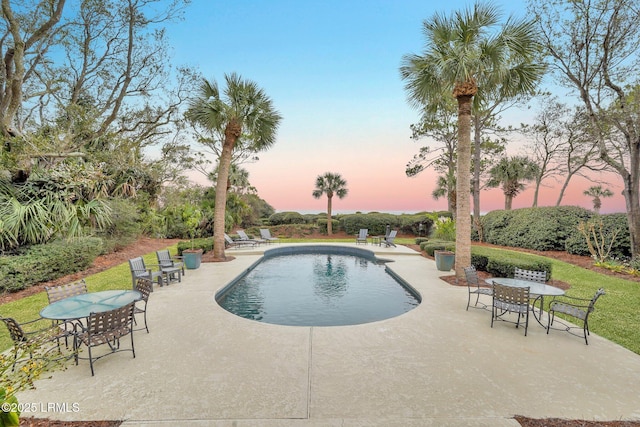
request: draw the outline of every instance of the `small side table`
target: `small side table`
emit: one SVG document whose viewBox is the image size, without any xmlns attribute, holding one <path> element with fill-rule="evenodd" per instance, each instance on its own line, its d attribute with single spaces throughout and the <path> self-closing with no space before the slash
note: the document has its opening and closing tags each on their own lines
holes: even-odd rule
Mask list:
<svg viewBox="0 0 640 427">
<path fill-rule="evenodd" d="M 381 244 L 382 238 L 385 236 L 372 236 L 372 244 L 380 246 Z"/>
</svg>

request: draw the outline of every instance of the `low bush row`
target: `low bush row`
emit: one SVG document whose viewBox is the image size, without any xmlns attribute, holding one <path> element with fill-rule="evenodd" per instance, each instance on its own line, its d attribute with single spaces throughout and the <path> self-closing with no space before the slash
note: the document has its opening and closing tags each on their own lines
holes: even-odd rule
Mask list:
<svg viewBox="0 0 640 427">
<path fill-rule="evenodd" d="M 33 245 L 12 256 L 4 256 L 0 258 L 0 292 L 14 292 L 25 289 L 38 283 L 55 279 L 85 269 L 91 265 L 95 259 L 103 250 L 103 240 L 95 237 L 85 237 L 71 240 L 62 240 L 40 245 Z"/>
<path fill-rule="evenodd" d="M 590 255 L 585 236 L 577 229 L 580 223 L 590 222 L 596 224 L 596 235 L 590 238 L 604 239 L 604 244 L 607 248 L 611 246 L 610 257 L 621 258 L 630 257 L 631 253 L 627 219 L 625 214 L 616 214 L 598 215 L 586 209 L 573 206 L 561 206 L 557 207 L 547 207 L 527 208 L 512 210 L 498 210 L 489 212 L 481 218 L 483 242 L 504 246 L 518 247 L 542 251 L 557 250 L 579 255 Z"/>
<path fill-rule="evenodd" d="M 496 277 L 513 277 L 516 266 L 522 269 L 547 272 L 547 277 L 551 279 L 552 267 L 550 262 L 544 260 L 537 256 L 511 251 L 502 251 L 498 254 L 479 246 L 472 246 L 471 263 L 478 271 L 485 271 Z M 436 250 L 446 250 L 455 251 L 455 242 L 439 240 L 429 240 L 420 243 L 420 249 L 433 257 Z"/>
</svg>

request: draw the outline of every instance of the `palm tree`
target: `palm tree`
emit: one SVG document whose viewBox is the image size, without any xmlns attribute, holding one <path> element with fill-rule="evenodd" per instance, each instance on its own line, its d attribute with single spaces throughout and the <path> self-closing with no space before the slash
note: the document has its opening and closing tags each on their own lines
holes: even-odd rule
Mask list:
<svg viewBox="0 0 640 427">
<path fill-rule="evenodd" d="M 593 186 L 583 192 L 583 194 L 587 196 L 592 197 L 593 206 L 596 213 L 598 213 L 602 205 L 601 198 L 608 197 L 613 197 L 613 192 L 608 189 L 603 189 L 601 185 Z"/>
<path fill-rule="evenodd" d="M 471 161 L 471 111 L 474 98 L 496 92 L 506 97 L 532 92 L 544 69 L 543 65 L 533 63 L 537 50 L 536 36 L 532 22 L 509 20 L 496 32 L 501 15 L 496 7 L 490 4 L 477 3 L 471 8 L 456 12 L 449 17 L 437 13 L 430 19 L 423 22 L 424 32 L 427 40 L 424 55 L 404 55 L 400 71 L 410 103 L 416 108 L 438 108 L 440 99 L 452 93 L 458 104 L 458 130 L 456 191 L 457 197 L 456 272 L 457 278 L 464 278 L 464 267 L 470 265 L 471 259 L 470 177 Z"/>
<path fill-rule="evenodd" d="M 332 235 L 332 199 L 334 195 L 341 199 L 347 195 L 348 191 L 346 187 L 347 183 L 341 176 L 340 174 L 327 172 L 323 175 L 319 175 L 316 179 L 316 187 L 312 194 L 314 198 L 318 199 L 322 197 L 323 194 L 326 194 L 328 199 L 327 212 L 327 231 L 328 235 Z"/>
<path fill-rule="evenodd" d="M 445 175 L 439 175 L 436 182 L 436 188 L 432 192 L 432 197 L 436 200 L 442 197 L 446 197 L 448 205 L 448 211 L 452 213 L 454 220 L 456 213 L 456 179 L 455 174 L 449 174 Z"/>
<path fill-rule="evenodd" d="M 277 128 L 281 120 L 280 114 L 274 109 L 271 99 L 252 81 L 244 80 L 236 74 L 225 74 L 226 87 L 221 94 L 216 82 L 204 79 L 195 98 L 190 101 L 187 117 L 191 122 L 208 130 L 213 134 L 212 144 L 222 143 L 216 186 L 214 214 L 214 258 L 225 259 L 225 212 L 229 172 L 234 149 L 255 152 L 267 149 L 275 142 Z"/>
<path fill-rule="evenodd" d="M 539 168 L 538 165 L 525 156 L 514 156 L 507 158 L 503 158 L 494 166 L 490 170 L 490 178 L 486 186 L 495 188 L 501 185 L 505 196 L 505 210 L 511 210 L 513 198 L 525 188 L 523 181 L 530 181 L 535 179 Z"/>
</svg>

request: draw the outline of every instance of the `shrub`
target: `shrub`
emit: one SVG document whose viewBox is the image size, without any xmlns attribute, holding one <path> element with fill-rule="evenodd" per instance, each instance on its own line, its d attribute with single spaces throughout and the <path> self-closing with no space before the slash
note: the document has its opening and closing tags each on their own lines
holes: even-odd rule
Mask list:
<svg viewBox="0 0 640 427">
<path fill-rule="evenodd" d="M 496 277 L 513 277 L 516 266 L 522 269 L 547 272 L 547 278 L 551 279 L 552 269 L 551 262 L 544 259 L 538 256 L 522 253 L 512 252 L 502 252 L 498 254 L 492 251 L 486 251 L 481 247 L 472 247 L 472 264 L 479 270 L 486 271 Z"/>
<path fill-rule="evenodd" d="M 455 251 L 455 242 L 435 239 L 436 240 L 430 240 L 426 242 L 421 243 L 420 246 L 421 250 L 425 252 L 430 256 L 434 256 L 434 252 L 437 250 L 446 250 Z"/>
<path fill-rule="evenodd" d="M 191 240 L 178 242 L 177 249 L 178 255 L 182 255 L 182 251 L 189 249 L 202 249 L 204 253 L 214 250 L 213 249 L 214 242 L 212 237 L 208 237 L 206 238 L 201 238 L 193 239 L 193 243 Z"/>
<path fill-rule="evenodd" d="M 445 217 L 439 217 L 434 223 L 433 228 L 433 232 L 432 236 L 437 239 L 447 240 L 450 241 L 455 240 L 456 234 L 456 227 L 455 223 L 451 218 Z"/>
<path fill-rule="evenodd" d="M 598 239 L 603 238 L 607 249 L 611 243 L 611 251 L 608 256 L 611 258 L 629 258 L 631 255 L 631 248 L 630 239 L 626 214 L 620 213 L 615 214 L 598 215 L 597 219 L 602 221 L 602 232 L 600 232 L 599 225 L 596 229 Z M 584 235 L 578 231 L 578 226 L 576 226 L 576 232 L 567 238 L 564 248 L 568 253 L 587 256 L 591 255 Z M 615 239 L 611 240 L 616 232 Z M 595 216 L 591 221 L 597 220 Z"/>
<path fill-rule="evenodd" d="M 418 237 L 416 238 L 415 239 L 415 244 L 420 245 L 424 242 L 428 242 L 429 240 L 428 238 L 424 237 Z"/>
<path fill-rule="evenodd" d="M 327 225 L 328 223 L 327 219 L 318 219 L 317 224 L 318 228 L 321 233 L 328 233 Z M 335 232 L 340 230 L 340 223 L 337 219 L 332 219 L 332 230 Z"/>
<path fill-rule="evenodd" d="M 561 206 L 559 207 L 545 207 L 520 209 L 509 211 L 492 211 L 485 215 L 482 220 L 485 241 L 489 243 L 506 246 L 519 247 L 543 251 L 548 250 L 565 250 L 565 243 L 568 238 L 578 233 L 577 226 L 581 221 L 588 220 L 593 213 L 580 207 Z"/>
<path fill-rule="evenodd" d="M 359 229 L 364 228 L 368 229 L 370 235 L 385 235 L 387 226 L 393 229 L 397 229 L 401 228 L 402 224 L 401 218 L 397 215 L 375 212 L 364 214 L 360 213 L 344 215 L 340 215 L 340 220 L 341 228 L 348 234 L 354 235 L 358 233 Z"/>
<path fill-rule="evenodd" d="M 86 269 L 103 250 L 103 240 L 95 237 L 85 237 L 68 241 L 64 240 L 55 241 L 51 243 L 40 245 L 35 245 L 25 249 L 20 254 L 0 257 L 0 291 L 14 292 L 25 289 L 38 283 L 48 281 Z"/>
<path fill-rule="evenodd" d="M 305 223 L 305 219 L 300 213 L 296 212 L 279 212 L 272 214 L 269 218 L 269 222 L 271 225 L 294 224 L 300 224 Z"/>
<path fill-rule="evenodd" d="M 140 224 L 141 217 L 135 204 L 129 200 L 116 198 L 109 200 L 108 204 L 111 210 L 110 219 L 110 223 L 102 230 L 97 232 L 95 236 L 102 237 L 104 244 L 104 253 L 109 253 L 117 251 L 127 246 L 132 243 L 139 237 L 142 232 L 141 222 Z"/>
</svg>

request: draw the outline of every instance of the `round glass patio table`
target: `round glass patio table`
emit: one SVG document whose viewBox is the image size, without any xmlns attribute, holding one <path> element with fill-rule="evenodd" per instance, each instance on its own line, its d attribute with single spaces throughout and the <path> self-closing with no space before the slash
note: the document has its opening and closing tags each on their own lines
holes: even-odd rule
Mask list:
<svg viewBox="0 0 640 427">
<path fill-rule="evenodd" d="M 556 287 L 537 282 L 512 278 L 489 278 L 485 280 L 489 285 L 493 285 L 494 282 L 504 286 L 523 287 L 529 287 L 530 294 L 537 297 L 533 299 L 532 306 L 534 309 L 538 300 L 539 302 L 539 311 L 536 316 L 536 311 L 532 309 L 534 317 L 539 324 L 546 328 L 547 325 L 544 325 L 541 320 L 544 313 L 544 296 L 561 296 L 565 294 L 564 290 Z"/>
<path fill-rule="evenodd" d="M 91 313 L 103 312 L 113 310 L 124 306 L 134 301 L 141 299 L 141 292 L 130 290 L 110 290 L 77 295 L 60 300 L 48 305 L 40 311 L 41 317 L 54 320 L 69 320 L 85 318 L 89 317 Z"/>
</svg>

